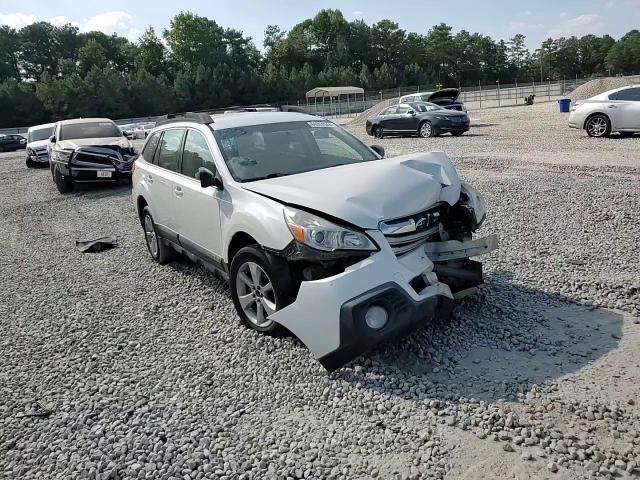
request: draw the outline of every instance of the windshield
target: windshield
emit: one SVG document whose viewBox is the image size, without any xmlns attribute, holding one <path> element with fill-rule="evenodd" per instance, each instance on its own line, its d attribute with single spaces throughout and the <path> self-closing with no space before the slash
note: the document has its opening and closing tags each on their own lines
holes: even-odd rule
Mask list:
<svg viewBox="0 0 640 480">
<path fill-rule="evenodd" d="M 45 140 L 49 138 L 52 135 L 53 127 L 46 127 L 41 129 L 31 130 L 28 133 L 28 142 L 33 142 Z"/>
<path fill-rule="evenodd" d="M 85 123 L 77 123 L 62 125 L 59 137 L 60 140 L 96 138 L 101 138 L 118 137 L 122 136 L 121 132 L 113 122 L 87 122 Z"/>
<path fill-rule="evenodd" d="M 444 108 L 440 106 L 435 104 L 426 102 L 421 102 L 423 103 L 417 103 L 411 104 L 411 107 L 418 112 L 426 112 L 443 109 Z"/>
<path fill-rule="evenodd" d="M 343 165 L 379 159 L 367 146 L 331 122 L 323 120 L 304 122 L 290 122 L 249 126 L 216 130 L 214 134 L 226 162 L 232 175 L 237 181 L 244 182 L 289 175 Z"/>
</svg>

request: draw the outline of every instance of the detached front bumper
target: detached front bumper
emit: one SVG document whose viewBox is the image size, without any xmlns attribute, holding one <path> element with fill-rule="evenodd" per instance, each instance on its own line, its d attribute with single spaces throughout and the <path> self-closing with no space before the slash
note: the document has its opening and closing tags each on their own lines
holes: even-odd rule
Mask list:
<svg viewBox="0 0 640 480">
<path fill-rule="evenodd" d="M 378 344 L 405 334 L 433 318 L 439 307 L 449 306 L 454 299 L 473 293 L 482 280 L 482 271 L 479 263 L 468 260 L 468 256 L 488 253 L 498 247 L 495 235 L 471 242 L 447 242 L 427 243 L 413 251 L 399 257 L 394 254 L 384 237 L 378 230 L 367 232 L 381 247 L 380 251 L 349 267 L 343 272 L 324 279 L 302 282 L 295 302 L 269 317 L 287 328 L 303 342 L 327 370 L 335 370 Z M 388 322 L 378 329 L 370 328 L 364 318 L 367 312 L 372 306 L 385 308 Z M 453 285 L 441 282 L 440 275 Z"/>
<path fill-rule="evenodd" d="M 46 165 L 49 163 L 49 156 L 47 150 L 41 150 L 31 151 L 27 150 L 27 159 L 35 163 Z"/>
</svg>

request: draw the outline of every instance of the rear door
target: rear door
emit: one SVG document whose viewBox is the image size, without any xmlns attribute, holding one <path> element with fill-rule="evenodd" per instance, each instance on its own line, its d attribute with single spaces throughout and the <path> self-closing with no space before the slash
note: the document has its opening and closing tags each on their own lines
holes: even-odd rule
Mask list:
<svg viewBox="0 0 640 480">
<path fill-rule="evenodd" d="M 614 129 L 633 130 L 640 130 L 640 88 L 630 88 L 619 91 L 613 94 L 614 100 L 609 106 L 612 113 L 611 117 Z"/>
<path fill-rule="evenodd" d="M 222 266 L 222 255 L 220 221 L 220 198 L 223 192 L 213 186 L 202 189 L 199 178 L 199 173 L 205 168 L 215 175 L 217 170 L 211 148 L 204 134 L 194 129 L 188 129 L 184 143 L 180 170 L 176 177 L 173 190 L 175 210 L 175 222 L 180 244 L 192 253 L 217 266 Z"/>
<path fill-rule="evenodd" d="M 150 194 L 148 201 L 154 215 L 154 219 L 161 236 L 177 243 L 177 230 L 174 186 L 179 167 L 180 155 L 185 132 L 185 128 L 170 128 L 163 131 L 156 149 L 151 163 L 147 163 L 144 181 L 147 183 Z"/>
</svg>

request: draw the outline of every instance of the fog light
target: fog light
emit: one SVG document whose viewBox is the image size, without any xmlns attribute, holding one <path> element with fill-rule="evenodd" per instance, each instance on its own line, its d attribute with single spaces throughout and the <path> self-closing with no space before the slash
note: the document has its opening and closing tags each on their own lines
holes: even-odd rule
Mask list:
<svg viewBox="0 0 640 480">
<path fill-rule="evenodd" d="M 368 327 L 375 330 L 379 330 L 385 326 L 388 320 L 388 314 L 386 309 L 380 306 L 374 305 L 369 307 L 365 314 L 365 321 Z"/>
</svg>

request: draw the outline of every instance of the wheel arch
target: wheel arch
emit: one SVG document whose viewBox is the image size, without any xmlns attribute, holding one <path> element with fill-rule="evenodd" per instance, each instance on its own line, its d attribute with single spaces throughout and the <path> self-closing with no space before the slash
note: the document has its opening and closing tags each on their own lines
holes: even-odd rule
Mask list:
<svg viewBox="0 0 640 480">
<path fill-rule="evenodd" d="M 602 111 L 597 111 L 589 114 L 585 119 L 583 123 L 582 129 L 585 130 L 587 125 L 588 121 L 595 116 L 600 115 L 606 117 L 609 122 L 610 126 L 613 127 L 613 124 L 610 116 L 606 113 Z"/>
<path fill-rule="evenodd" d="M 234 233 L 228 246 L 227 251 L 227 263 L 230 265 L 233 258 L 239 250 L 249 245 L 258 244 L 257 240 L 249 234 L 243 231 L 239 231 Z"/>
<path fill-rule="evenodd" d="M 143 195 L 138 195 L 137 199 L 136 200 L 136 204 L 138 217 L 141 223 L 142 223 L 142 213 L 144 209 L 144 208 L 148 206 L 148 203 Z"/>
</svg>

